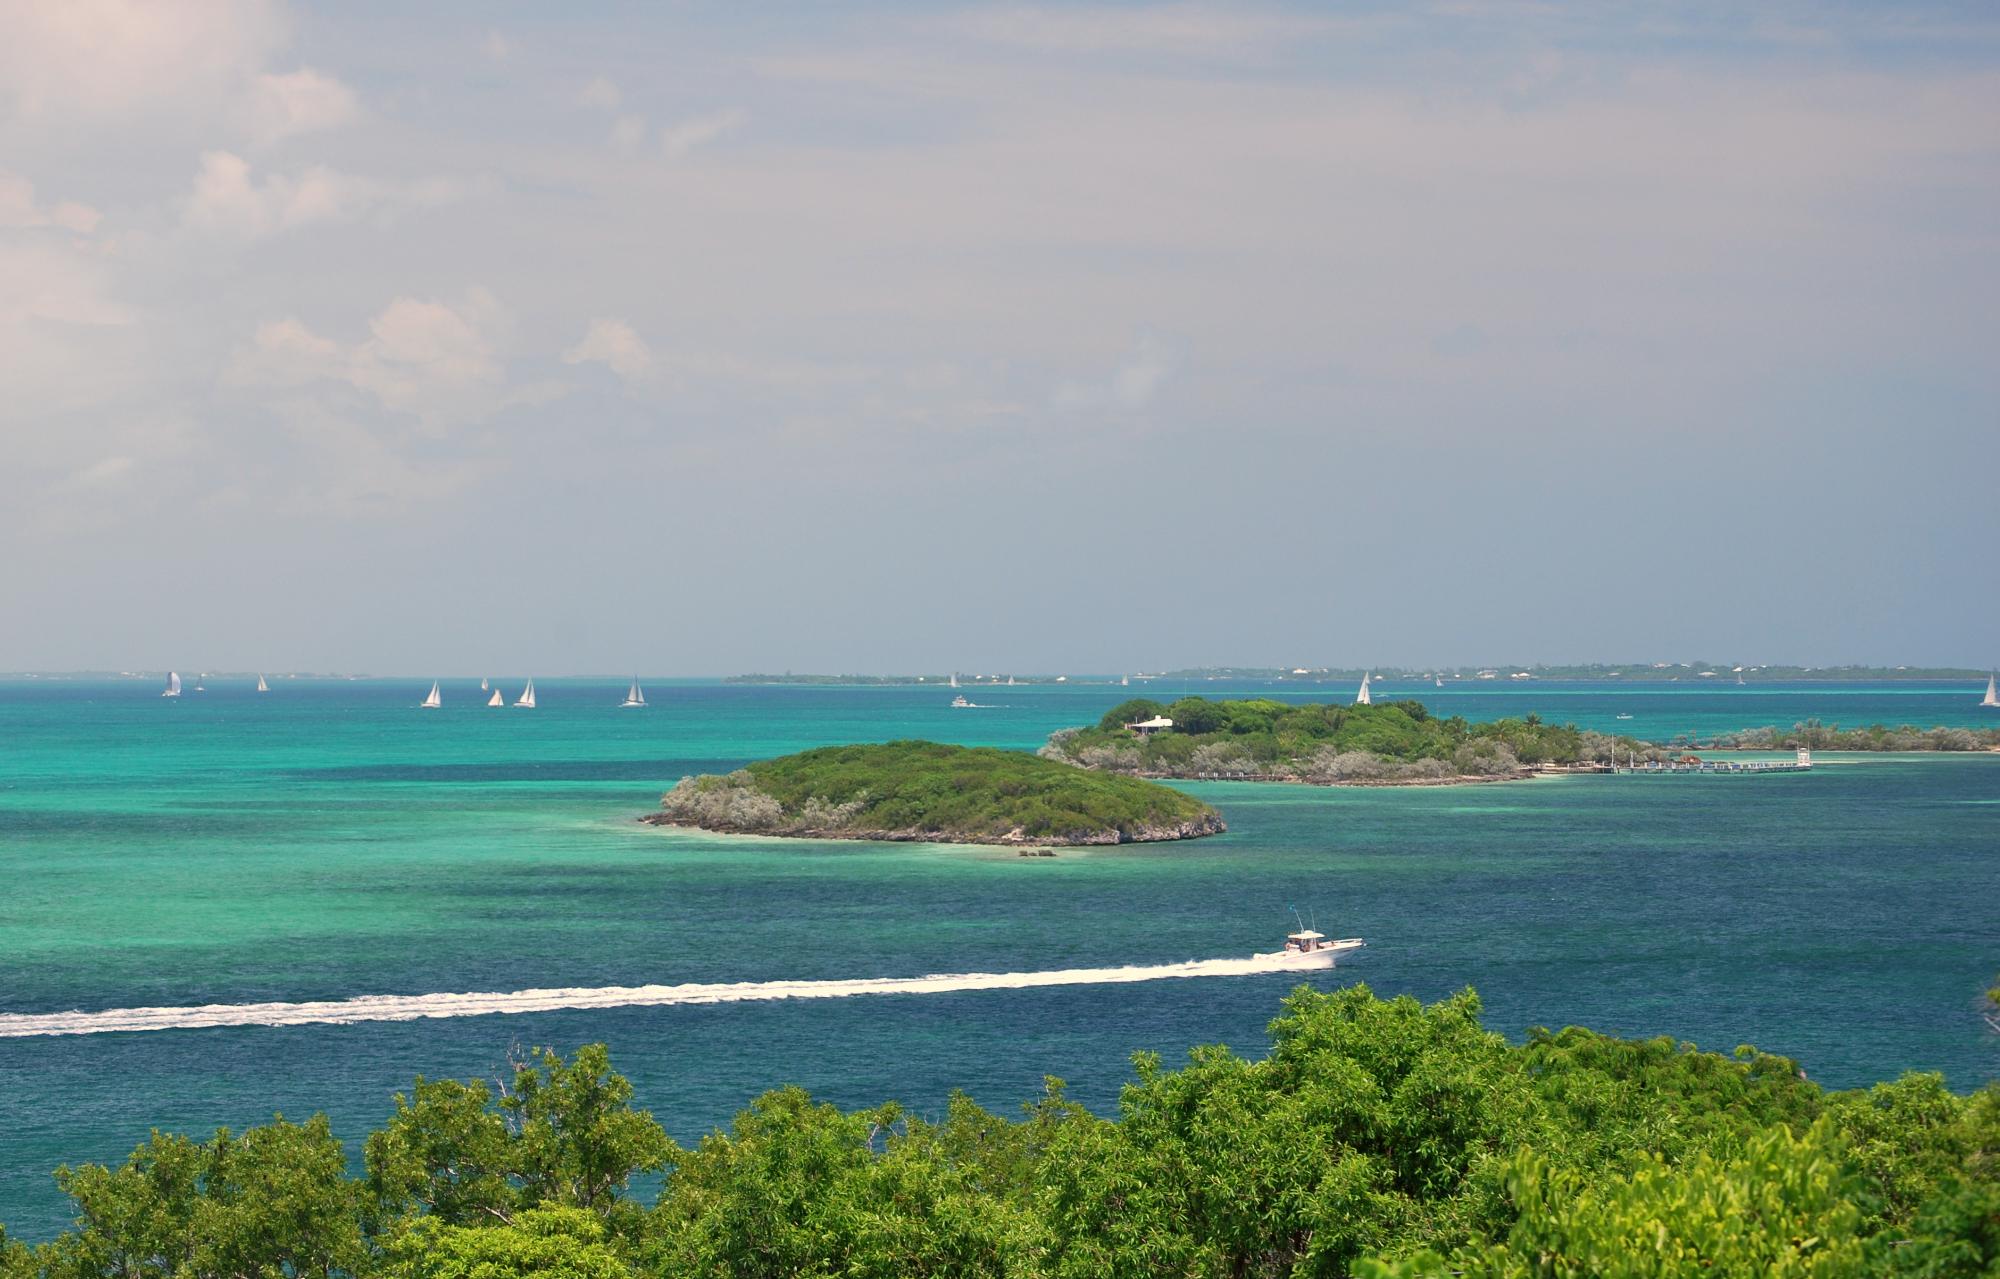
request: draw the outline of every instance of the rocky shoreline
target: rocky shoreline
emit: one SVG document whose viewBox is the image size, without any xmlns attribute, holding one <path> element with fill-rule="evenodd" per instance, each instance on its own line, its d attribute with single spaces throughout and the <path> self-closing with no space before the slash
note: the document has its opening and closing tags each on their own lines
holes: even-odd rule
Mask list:
<svg viewBox="0 0 2000 1279">
<path fill-rule="evenodd" d="M 1197 818 L 1177 823 L 1141 826 L 1129 832 L 1113 828 L 1029 836 L 1020 828 L 991 835 L 906 829 L 894 830 L 860 829 L 803 825 L 757 828 L 700 822 L 668 813 L 650 813 L 636 819 L 646 825 L 708 831 L 712 833 L 773 838 L 955 844 L 1015 847 L 1083 847 L 1187 840 L 1222 833 L 1228 828 L 1220 815 L 1211 811 Z"/>
</svg>

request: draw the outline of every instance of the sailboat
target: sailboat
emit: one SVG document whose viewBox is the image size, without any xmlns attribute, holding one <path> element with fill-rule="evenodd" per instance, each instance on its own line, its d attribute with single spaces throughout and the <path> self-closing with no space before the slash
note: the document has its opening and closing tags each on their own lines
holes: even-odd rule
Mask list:
<svg viewBox="0 0 2000 1279">
<path fill-rule="evenodd" d="M 177 672 L 170 672 L 166 687 L 161 696 L 165 698 L 179 698 L 182 692 L 181 682 Z"/>
<path fill-rule="evenodd" d="M 441 695 L 438 681 L 434 680 L 432 687 L 424 701 L 420 704 L 420 708 L 436 709 L 441 707 Z"/>
<path fill-rule="evenodd" d="M 950 676 L 949 681 L 949 686 L 955 689 L 959 687 L 958 677 L 954 671 Z"/>
<path fill-rule="evenodd" d="M 481 691 L 488 691 L 490 684 L 488 677 L 482 677 L 481 683 L 480 685 Z"/>
<path fill-rule="evenodd" d="M 1745 682 L 1740 671 L 1736 676 L 1735 682 L 1738 687 L 1745 686 Z"/>
<path fill-rule="evenodd" d="M 503 695 L 498 689 L 492 691 L 491 697 L 487 703 L 488 707 L 501 707 L 505 705 Z"/>
<path fill-rule="evenodd" d="M 1359 687 L 1354 704 L 1359 705 L 1372 705 L 1372 700 L 1370 689 L 1370 677 L 1369 673 L 1364 673 L 1364 677 Z"/>
<path fill-rule="evenodd" d="M 1441 675 L 1435 678 L 1435 687 L 1440 688 L 1445 687 L 1444 682 Z"/>
<path fill-rule="evenodd" d="M 627 708 L 637 707 L 642 708 L 647 705 L 638 677 L 635 675 L 625 699 L 620 705 Z"/>
<path fill-rule="evenodd" d="M 1980 706 L 1990 708 L 2000 707 L 2000 686 L 1996 686 L 1996 678 L 1995 674 L 1990 674 L 1988 686 Z"/>
<path fill-rule="evenodd" d="M 1014 677 L 1010 674 L 1007 679 L 1007 686 L 1015 686 L 1016 682 Z"/>
<path fill-rule="evenodd" d="M 269 687 L 264 676 L 260 673 L 258 676 L 255 691 L 259 693 L 269 693 Z"/>
<path fill-rule="evenodd" d="M 537 705 L 533 681 L 531 677 L 527 682 L 523 692 L 513 705 L 517 707 L 533 709 Z"/>
<path fill-rule="evenodd" d="M 196 683 L 193 691 L 198 693 L 206 691 L 203 682 L 204 676 L 198 675 Z"/>
<path fill-rule="evenodd" d="M 1120 682 L 1121 686 L 1129 686 L 1130 680 L 1129 675 L 1122 676 Z"/>
</svg>

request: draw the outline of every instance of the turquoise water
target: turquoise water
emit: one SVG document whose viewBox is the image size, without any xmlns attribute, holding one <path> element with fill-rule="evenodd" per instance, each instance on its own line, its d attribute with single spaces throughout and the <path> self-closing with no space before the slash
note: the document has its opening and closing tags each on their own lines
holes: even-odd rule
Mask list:
<svg viewBox="0 0 2000 1279">
<path fill-rule="evenodd" d="M 649 684 L 650 710 L 616 710 L 623 681 L 538 681 L 541 710 L 487 710 L 471 681 L 447 682 L 442 712 L 416 712 L 425 683 L 280 681 L 266 697 L 232 684 L 168 703 L 137 683 L 0 684 L 0 1013 L 522 988 L 1022 971 L 1235 956 L 1272 946 L 1293 902 L 1370 947 L 1319 980 L 1431 998 L 1474 984 L 1496 1030 L 1579 1023 L 1625 1034 L 1669 1033 L 1723 1050 L 1745 1041 L 1799 1057 L 1816 1080 L 1847 1086 L 1930 1068 L 1969 1088 L 2000 1072 L 2000 1042 L 1978 1018 L 1979 996 L 2000 964 L 2000 756 L 1832 758 L 1808 775 L 1755 778 L 1581 778 L 1472 788 L 1331 790 L 1235 784 L 1189 786 L 1225 810 L 1232 831 L 1216 840 L 1023 859 L 1001 850 L 729 840 L 642 828 L 632 821 L 678 776 L 824 743 L 912 736 L 1025 748 L 1139 690 L 1077 685 L 975 691 L 988 709 L 952 710 L 939 690 Z M 196 1131 L 325 1109 L 350 1139 L 377 1123 L 414 1074 L 491 1075 L 513 1044 L 607 1042 L 646 1103 L 684 1140 L 725 1119 L 759 1090 L 794 1081 L 850 1106 L 894 1097 L 927 1109 L 961 1085 L 987 1105 L 1010 1108 L 1059 1073 L 1089 1105 L 1113 1105 L 1129 1052 L 1219 1041 L 1254 1051 L 1290 976 L 801 1002 L 604 1010 L 350 1026 L 259 1027 L 0 1040 L 0 1222 L 33 1239 L 61 1227 L 64 1205 L 46 1175 L 58 1162 L 118 1159 L 153 1126 Z M 1524 714 L 1661 737 L 1798 721 L 1985 724 L 1976 690 L 1953 686 L 1644 688 L 1540 684 L 1411 692 L 1446 714 Z M 1255 687 L 1201 683 L 1211 696 Z"/>
</svg>

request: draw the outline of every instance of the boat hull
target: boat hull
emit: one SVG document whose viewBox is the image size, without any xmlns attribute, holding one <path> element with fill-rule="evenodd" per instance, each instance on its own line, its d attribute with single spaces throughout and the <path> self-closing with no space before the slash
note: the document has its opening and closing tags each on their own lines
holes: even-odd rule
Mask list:
<svg viewBox="0 0 2000 1279">
<path fill-rule="evenodd" d="M 1337 956 L 1361 948 L 1365 943 L 1360 937 L 1330 941 L 1310 952 L 1290 950 L 1255 954 L 1252 958 L 1260 964 L 1266 964 L 1275 969 L 1322 969 L 1334 967 Z"/>
</svg>

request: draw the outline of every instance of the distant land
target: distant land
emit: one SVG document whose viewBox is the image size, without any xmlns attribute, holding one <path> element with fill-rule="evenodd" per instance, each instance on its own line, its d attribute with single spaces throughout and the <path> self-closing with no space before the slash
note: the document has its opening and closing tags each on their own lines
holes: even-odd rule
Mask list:
<svg viewBox="0 0 2000 1279">
<path fill-rule="evenodd" d="M 1097 674 L 956 673 L 962 686 L 1035 685 L 1058 683 L 1107 685 L 1214 680 L 1291 682 L 1305 685 L 1357 683 L 1366 673 L 1378 683 L 1422 682 L 1433 686 L 1440 677 L 1450 683 L 1504 683 L 1536 680 L 1731 683 L 1740 675 L 1746 683 L 1823 682 L 1969 681 L 1986 679 L 1986 669 L 1906 666 L 1812 666 L 1693 662 L 1645 663 L 1568 665 L 1508 664 L 1422 668 L 1395 667 L 1256 667 L 1212 666 L 1115 675 Z M 725 677 L 726 684 L 901 686 L 905 685 L 948 685 L 952 674 L 828 674 L 787 672 L 742 674 Z"/>
<path fill-rule="evenodd" d="M 1430 785 L 1526 779 L 1549 769 L 1607 772 L 1619 765 L 1673 762 L 1692 750 L 1779 751 L 1804 746 L 1817 750 L 1876 752 L 1963 752 L 2000 750 L 2000 729 L 1886 727 L 1877 725 L 1846 729 L 1809 720 L 1785 731 L 1772 726 L 1718 735 L 1705 745 L 1683 737 L 1664 744 L 1544 722 L 1536 713 L 1475 724 L 1459 716 L 1439 717 L 1415 699 L 1379 701 L 1369 705 L 1326 703 L 1293 704 L 1265 698 L 1213 700 L 1191 695 L 1169 703 L 1132 698 L 1108 710 L 1095 725 L 1057 730 L 1040 751 L 1044 757 L 1098 771 L 1145 778 L 1196 780 L 1231 779 L 1298 782 L 1325 785 Z"/>
<path fill-rule="evenodd" d="M 1137 778 L 1096 774 L 1021 752 L 907 740 L 878 744 L 827 747 L 758 762 L 730 774 L 687 776 L 663 797 L 660 811 L 640 820 L 657 825 L 691 827 L 724 833 L 808 838 L 1016 845 L 1099 845 L 1184 839 L 1222 832 L 1226 828 L 1217 810 L 1182 792 Z"/>
</svg>

